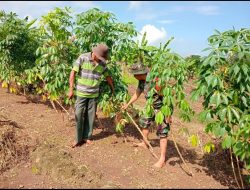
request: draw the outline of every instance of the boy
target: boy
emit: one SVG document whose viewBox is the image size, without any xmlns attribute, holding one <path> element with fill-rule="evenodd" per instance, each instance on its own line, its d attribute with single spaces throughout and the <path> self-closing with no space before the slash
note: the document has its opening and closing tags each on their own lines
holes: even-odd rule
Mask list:
<svg viewBox="0 0 250 190">
<path fill-rule="evenodd" d="M 150 89 L 149 88 L 150 84 L 146 81 L 147 75 L 149 71 L 146 67 L 141 64 L 135 64 L 131 67 L 130 71 L 134 76 L 139 81 L 137 89 L 135 93 L 132 97 L 129 102 L 122 107 L 122 109 L 127 109 L 128 106 L 133 103 L 138 99 L 142 92 L 146 93 L 145 94 L 145 98 L 147 99 L 149 98 L 148 93 Z M 169 118 L 165 118 L 163 123 L 157 126 L 157 136 L 160 137 L 160 144 L 161 154 L 159 160 L 153 165 L 156 167 L 160 168 L 164 166 L 165 164 L 167 144 L 167 139 L 168 133 L 170 129 L 170 123 L 172 122 L 171 117 L 167 117 Z M 142 132 L 146 138 L 148 138 L 149 130 L 150 125 L 154 122 L 156 113 L 159 111 L 163 104 L 162 102 L 163 98 L 159 93 L 155 93 L 153 96 L 153 101 L 154 115 L 150 117 L 144 117 L 140 119 L 140 127 L 142 128 Z M 147 147 L 146 142 L 145 144 L 144 139 L 142 142 L 138 144 L 138 146 Z M 156 90 L 160 90 L 158 86 L 156 86 Z"/>
</svg>

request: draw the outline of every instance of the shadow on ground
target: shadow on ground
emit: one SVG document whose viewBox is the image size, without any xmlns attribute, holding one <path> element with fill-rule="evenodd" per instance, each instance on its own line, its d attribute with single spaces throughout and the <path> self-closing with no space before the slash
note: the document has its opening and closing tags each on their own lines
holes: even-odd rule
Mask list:
<svg viewBox="0 0 250 190">
<path fill-rule="evenodd" d="M 198 173 L 202 171 L 206 173 L 206 175 L 213 177 L 217 181 L 221 184 L 230 188 L 237 188 L 233 174 L 230 162 L 229 162 L 226 154 L 221 149 L 217 149 L 215 153 L 209 154 L 204 154 L 203 156 L 197 155 L 197 152 L 193 149 L 189 149 L 182 145 L 178 143 L 176 143 L 185 161 L 188 163 L 196 165 L 201 166 L 202 170 L 197 168 L 194 170 Z M 95 122 L 95 129 L 103 129 L 98 133 L 92 136 L 94 140 L 99 140 L 107 138 L 110 136 L 115 135 L 119 136 L 115 130 L 115 125 L 113 120 L 109 118 L 100 118 L 103 127 L 100 126 L 97 120 Z M 176 149 L 173 141 L 169 137 L 168 141 L 167 154 L 167 159 L 175 158 L 179 158 L 174 160 L 169 161 L 169 164 L 173 166 L 183 164 Z M 133 124 L 128 124 L 124 129 L 124 137 L 131 137 L 135 139 L 142 139 L 141 135 Z M 17 103 L 23 104 L 34 103 L 44 104 L 48 106 L 53 109 L 52 105 L 49 101 L 43 102 L 38 99 L 34 97 L 27 97 L 27 101 L 18 101 Z M 154 147 L 159 147 L 159 139 L 151 139 L 151 145 Z M 55 105 L 58 110 L 62 110 L 59 105 Z M 249 188 L 249 184 L 245 186 Z"/>
</svg>

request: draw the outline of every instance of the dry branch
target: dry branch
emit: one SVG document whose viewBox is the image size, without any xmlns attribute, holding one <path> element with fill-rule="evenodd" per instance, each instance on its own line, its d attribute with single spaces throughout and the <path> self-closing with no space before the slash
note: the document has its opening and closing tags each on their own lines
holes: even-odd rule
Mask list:
<svg viewBox="0 0 250 190">
<path fill-rule="evenodd" d="M 129 113 L 126 112 L 126 113 L 136 127 L 138 131 L 139 131 L 142 136 L 144 140 L 145 143 L 146 141 L 146 143 L 149 147 L 149 149 L 151 153 L 154 157 L 158 159 L 158 157 L 153 151 L 153 149 L 151 145 L 147 139 L 143 134 L 139 127 L 135 122 L 132 117 L 131 117 Z"/>
<path fill-rule="evenodd" d="M 236 156 L 237 164 L 239 174 L 241 183 L 242 189 L 245 189 L 244 184 L 242 179 L 241 170 L 239 164 L 238 156 Z"/>
<path fill-rule="evenodd" d="M 57 104 L 69 115 L 70 115 L 68 111 L 60 104 L 60 102 L 56 100 Z"/>
<path fill-rule="evenodd" d="M 53 101 L 51 99 L 50 102 L 52 106 L 56 111 L 58 114 L 58 112 Z"/>
<path fill-rule="evenodd" d="M 231 163 L 232 167 L 235 180 L 237 184 L 238 188 L 241 188 L 238 182 L 237 177 L 235 171 L 234 165 L 233 161 L 231 148 L 229 149 L 230 153 Z"/>
<path fill-rule="evenodd" d="M 193 174 L 188 166 L 182 156 L 180 152 L 176 142 L 173 134 L 171 130 L 171 134 L 173 141 L 175 145 L 175 147 L 182 161 L 188 170 L 188 172 L 186 173 L 188 173 L 192 176 L 194 176 L 194 174 Z"/>
</svg>

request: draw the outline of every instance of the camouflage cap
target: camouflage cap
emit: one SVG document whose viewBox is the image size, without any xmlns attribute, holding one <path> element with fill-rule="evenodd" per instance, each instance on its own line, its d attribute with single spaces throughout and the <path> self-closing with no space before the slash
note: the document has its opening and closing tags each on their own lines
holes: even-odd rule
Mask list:
<svg viewBox="0 0 250 190">
<path fill-rule="evenodd" d="M 96 55 L 98 59 L 104 62 L 106 62 L 106 61 L 108 58 L 108 53 L 109 49 L 107 45 L 105 44 L 97 44 L 96 46 L 92 48 L 92 52 Z"/>
<path fill-rule="evenodd" d="M 145 74 L 147 74 L 149 70 L 141 63 L 137 63 L 135 64 L 134 64 L 129 68 L 129 72 L 134 75 Z"/>
</svg>

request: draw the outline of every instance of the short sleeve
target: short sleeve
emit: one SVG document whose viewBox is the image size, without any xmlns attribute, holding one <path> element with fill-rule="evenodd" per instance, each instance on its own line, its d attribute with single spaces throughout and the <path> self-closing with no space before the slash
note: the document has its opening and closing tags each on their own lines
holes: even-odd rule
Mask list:
<svg viewBox="0 0 250 190">
<path fill-rule="evenodd" d="M 104 68 L 103 73 L 104 77 L 110 76 L 110 73 L 108 68 L 106 67 L 108 66 L 104 66 Z"/>
<path fill-rule="evenodd" d="M 144 90 L 146 81 L 142 80 L 139 80 L 138 86 L 136 91 L 140 93 L 142 93 Z"/>
<path fill-rule="evenodd" d="M 79 72 L 81 64 L 82 64 L 83 60 L 81 56 L 79 56 L 77 60 L 74 62 L 73 67 L 72 69 L 77 72 Z"/>
<path fill-rule="evenodd" d="M 104 77 L 106 77 L 110 76 L 110 74 L 108 70 L 107 70 L 103 73 Z"/>
</svg>

